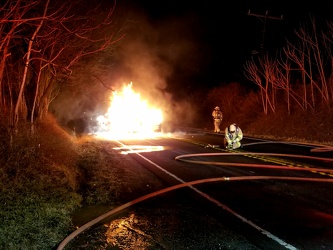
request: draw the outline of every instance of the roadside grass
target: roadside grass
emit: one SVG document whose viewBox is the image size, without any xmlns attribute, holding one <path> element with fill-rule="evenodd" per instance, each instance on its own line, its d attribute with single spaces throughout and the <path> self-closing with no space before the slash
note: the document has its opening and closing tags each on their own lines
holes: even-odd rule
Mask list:
<svg viewBox="0 0 333 250">
<path fill-rule="evenodd" d="M 80 196 L 74 193 L 61 188 L 50 190 L 34 190 L 33 186 L 29 191 L 28 187 L 23 190 L 15 189 L 7 190 L 1 194 L 1 205 L 0 214 L 2 221 L 0 228 L 0 249 L 7 249 L 32 249 L 51 249 L 58 244 L 60 240 L 70 233 L 69 228 L 71 228 L 71 212 L 77 207 L 80 202 Z"/>
<path fill-rule="evenodd" d="M 22 133 L 16 137 L 11 148 L 4 132 L 0 136 L 4 143 L 0 149 L 0 161 L 1 165 L 0 172 L 0 215 L 2 223 L 0 223 L 0 249 L 51 249 L 73 229 L 71 223 L 71 213 L 80 206 L 82 198 L 76 191 L 79 185 L 77 182 L 78 172 L 74 163 L 77 156 L 76 144 L 50 117 L 46 122 L 42 123 L 34 136 L 29 134 L 26 124 L 20 126 Z"/>
<path fill-rule="evenodd" d="M 116 145 L 109 141 L 104 141 L 85 136 L 75 138 L 57 124 L 54 118 L 49 117 L 40 124 L 34 135 L 30 135 L 27 123 L 20 127 L 20 134 L 16 137 L 10 148 L 4 131 L 0 132 L 0 137 L 5 143 L 0 146 L 0 215 L 1 219 L 0 228 L 0 249 L 12 250 L 23 249 L 32 249 L 37 250 L 54 249 L 71 233 L 75 230 L 78 225 L 74 225 L 73 216 L 79 214 L 80 209 L 84 207 L 106 205 L 110 208 L 135 199 L 139 194 L 143 195 L 161 189 L 162 185 L 153 175 L 130 157 L 121 154 L 112 149 Z M 86 217 L 80 221 L 94 219 Z"/>
</svg>

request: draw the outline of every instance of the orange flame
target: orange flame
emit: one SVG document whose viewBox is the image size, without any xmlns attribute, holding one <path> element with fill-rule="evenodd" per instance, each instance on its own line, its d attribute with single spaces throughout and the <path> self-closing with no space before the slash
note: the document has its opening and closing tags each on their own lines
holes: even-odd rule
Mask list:
<svg viewBox="0 0 333 250">
<path fill-rule="evenodd" d="M 126 138 L 149 137 L 156 136 L 156 133 L 163 120 L 162 110 L 150 107 L 146 100 L 142 100 L 140 94 L 136 93 L 132 90 L 132 82 L 126 86 L 125 85 L 120 93 L 115 91 L 110 101 L 110 105 L 107 113 L 103 116 L 99 116 L 97 120 L 99 127 L 97 135 L 110 138 Z"/>
</svg>

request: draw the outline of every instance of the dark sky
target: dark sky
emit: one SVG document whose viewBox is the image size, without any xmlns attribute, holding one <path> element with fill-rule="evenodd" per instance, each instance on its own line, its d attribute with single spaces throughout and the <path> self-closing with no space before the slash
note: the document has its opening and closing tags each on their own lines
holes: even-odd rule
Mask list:
<svg viewBox="0 0 333 250">
<path fill-rule="evenodd" d="M 231 82 L 239 82 L 245 85 L 256 86 L 247 80 L 243 74 L 245 62 L 251 58 L 254 50 L 259 51 L 263 36 L 264 19 L 259 16 L 266 16 L 274 18 L 266 20 L 265 41 L 265 48 L 269 48 L 272 54 L 284 45 L 286 37 L 289 38 L 300 25 L 310 22 L 310 16 L 315 17 L 317 21 L 331 20 L 333 15 L 333 3 L 316 1 L 309 2 L 296 0 L 250 0 L 246 1 L 236 0 L 229 1 L 207 0 L 200 1 L 186 0 L 117 0 L 117 6 L 119 23 L 127 19 L 127 24 L 124 28 L 126 35 L 110 63 L 113 68 L 100 77 L 104 83 L 116 90 L 121 88 L 123 84 L 133 83 L 133 89 L 152 104 L 161 108 L 173 116 L 177 114 L 182 118 L 193 109 L 187 98 L 194 92 L 199 91 L 205 94 L 209 89 Z M 102 89 L 91 98 L 91 93 L 75 100 L 76 106 L 72 98 L 68 98 L 70 104 L 65 103 L 62 113 L 67 120 L 74 116 L 80 116 L 82 108 L 87 103 L 93 107 L 97 106 L 93 113 L 100 112 L 107 108 L 110 94 L 102 85 Z M 108 5 L 111 0 L 105 0 Z M 95 103 L 96 98 L 101 101 Z M 63 98 L 67 100 L 66 93 Z M 64 104 L 59 100 L 60 105 Z"/>
<path fill-rule="evenodd" d="M 188 90 L 199 89 L 205 86 L 212 87 L 228 82 L 241 82 L 246 80 L 243 74 L 243 65 L 252 55 L 253 51 L 259 51 L 262 45 L 271 51 L 275 51 L 284 45 L 285 38 L 294 34 L 293 30 L 301 24 L 310 21 L 310 16 L 314 16 L 318 19 L 325 19 L 333 16 L 333 3 L 321 3 L 315 0 L 308 4 L 304 1 L 288 1 L 284 0 L 276 1 L 261 0 L 243 1 L 239 0 L 227 1 L 205 0 L 201 1 L 175 0 L 162 1 L 150 0 L 121 0 L 117 3 L 125 6 L 130 22 L 120 59 L 132 73 L 133 81 L 140 81 L 140 74 L 144 74 L 143 78 L 153 80 L 158 74 L 157 86 L 165 89 L 180 96 L 184 95 Z M 265 22 L 263 17 L 267 14 L 268 18 Z"/>
</svg>

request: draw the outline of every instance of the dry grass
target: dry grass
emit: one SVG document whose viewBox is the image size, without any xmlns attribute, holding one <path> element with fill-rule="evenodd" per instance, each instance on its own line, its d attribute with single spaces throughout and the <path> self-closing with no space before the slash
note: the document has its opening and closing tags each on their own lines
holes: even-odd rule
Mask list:
<svg viewBox="0 0 333 250">
<path fill-rule="evenodd" d="M 38 182 L 46 186 L 50 186 L 66 188 L 73 190 L 77 189 L 78 185 L 75 174 L 78 174 L 78 169 L 74 167 L 77 160 L 78 155 L 75 141 L 62 129 L 56 123 L 52 117 L 48 117 L 44 122 L 40 123 L 35 134 L 31 135 L 28 126 L 20 126 L 20 133 L 15 137 L 11 146 L 7 145 L 1 151 L 2 166 L 1 170 L 5 178 L 11 182 L 11 186 L 16 188 L 20 186 Z"/>
<path fill-rule="evenodd" d="M 75 163 L 78 156 L 75 142 L 55 123 L 53 119 L 49 118 L 45 122 L 41 123 L 34 135 L 30 135 L 28 125 L 22 124 L 20 128 L 21 133 L 16 136 L 10 148 L 8 144 L 0 150 L 1 161 L 0 176 L 0 201 L 2 205 L 0 209 L 0 215 L 2 219 L 0 226 L 0 249 L 50 249 L 71 231 L 71 213 L 80 206 L 82 198 L 76 191 L 79 186 L 78 180 L 79 172 Z M 1 137 L 6 139 L 6 133 L 1 133 Z"/>
</svg>

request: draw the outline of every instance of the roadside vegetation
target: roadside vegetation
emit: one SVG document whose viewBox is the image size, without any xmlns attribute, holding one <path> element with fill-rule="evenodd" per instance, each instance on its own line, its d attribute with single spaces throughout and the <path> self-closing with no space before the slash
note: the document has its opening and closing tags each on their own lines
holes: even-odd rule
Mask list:
<svg viewBox="0 0 333 250">
<path fill-rule="evenodd" d="M 54 249 L 62 240 L 79 226 L 95 217 L 86 216 L 80 219 L 79 224 L 74 224 L 73 217 L 82 207 L 99 206 L 110 209 L 128 201 L 135 199 L 140 194 L 144 195 L 162 188 L 160 182 L 153 177 L 151 173 L 144 169 L 129 156 L 123 155 L 112 149 L 116 145 L 108 141 L 100 141 L 84 135 L 77 137 L 65 129 L 60 127 L 52 115 L 48 115 L 46 119 L 37 126 L 35 135 L 31 135 L 29 123 L 20 126 L 22 133 L 14 139 L 10 147 L 8 136 L 3 126 L 0 135 L 2 142 L 0 153 L 0 213 L 2 220 L 0 227 L 0 249 L 12 250 L 23 249 Z M 98 216 L 98 213 L 89 216 Z"/>
<path fill-rule="evenodd" d="M 28 133 L 20 133 L 10 147 L 8 135 L 2 126 L 1 141 L 0 161 L 1 166 L 0 173 L 0 197 L 1 203 L 0 212 L 2 220 L 0 227 L 0 249 L 6 249 L 51 249 L 70 229 L 70 215 L 80 204 L 82 200 L 81 196 L 76 192 L 78 188 L 79 171 L 75 163 L 78 156 L 77 147 L 70 136 L 60 128 L 54 125 L 54 121 L 45 121 L 38 128 L 39 133 L 33 136 Z M 29 127 L 22 126 L 21 131 L 29 131 Z"/>
</svg>

